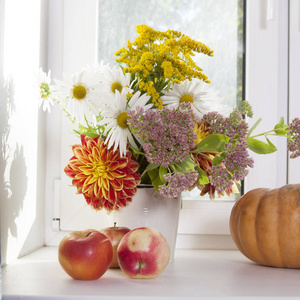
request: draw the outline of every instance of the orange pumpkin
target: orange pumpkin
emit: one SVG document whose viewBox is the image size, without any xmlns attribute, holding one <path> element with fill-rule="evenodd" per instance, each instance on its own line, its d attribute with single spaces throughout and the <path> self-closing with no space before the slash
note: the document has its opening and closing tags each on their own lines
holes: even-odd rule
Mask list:
<svg viewBox="0 0 300 300">
<path fill-rule="evenodd" d="M 286 185 L 277 189 L 258 188 L 250 191 L 243 196 L 237 201 L 232 209 L 230 219 L 230 230 L 232 238 L 239 250 L 249 259 L 259 264 L 267 266 L 291 268 L 300 268 L 300 184 Z"/>
</svg>

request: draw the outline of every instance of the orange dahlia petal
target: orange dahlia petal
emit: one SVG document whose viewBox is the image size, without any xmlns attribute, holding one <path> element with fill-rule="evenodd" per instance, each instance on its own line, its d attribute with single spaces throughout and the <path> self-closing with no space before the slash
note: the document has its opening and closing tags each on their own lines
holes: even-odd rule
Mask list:
<svg viewBox="0 0 300 300">
<path fill-rule="evenodd" d="M 124 193 L 126 193 L 126 196 L 129 197 L 133 197 L 136 193 L 137 190 L 135 189 L 124 189 Z"/>
<path fill-rule="evenodd" d="M 101 195 L 105 200 L 106 201 L 110 202 L 109 193 L 109 191 L 103 188 L 101 188 Z"/>
<path fill-rule="evenodd" d="M 127 173 L 123 172 L 123 170 L 116 170 L 113 172 L 112 173 L 115 178 L 122 178 L 126 177 Z M 128 174 L 130 174 L 129 172 Z"/>
<path fill-rule="evenodd" d="M 132 202 L 132 197 L 127 197 L 123 199 L 119 199 L 118 204 L 118 206 L 122 208 L 127 206 L 128 203 Z"/>
<path fill-rule="evenodd" d="M 106 175 L 107 180 L 111 181 L 112 180 L 116 180 L 116 177 L 115 177 L 113 172 L 108 172 Z"/>
<path fill-rule="evenodd" d="M 117 191 L 123 189 L 123 182 L 119 180 L 110 180 L 110 184 L 113 189 Z"/>
<path fill-rule="evenodd" d="M 72 183 L 75 187 L 76 185 L 77 190 L 77 194 L 81 194 L 82 192 L 82 186 L 79 181 L 73 180 L 72 179 Z"/>
<path fill-rule="evenodd" d="M 89 185 L 84 182 L 82 186 L 82 193 L 86 194 L 93 195 L 93 192 L 90 191 L 94 191 L 93 190 L 94 185 Z"/>
<path fill-rule="evenodd" d="M 69 166 L 71 165 L 67 165 L 64 169 L 64 173 L 65 172 L 67 176 L 72 177 L 73 175 L 73 169 Z"/>
<path fill-rule="evenodd" d="M 79 166 L 78 170 L 79 168 L 79 172 L 80 171 L 85 175 L 89 176 L 89 175 L 93 174 L 94 171 L 90 168 L 92 167 L 86 166 Z"/>
<path fill-rule="evenodd" d="M 97 180 L 97 178 L 93 176 L 91 176 L 85 180 L 85 183 L 89 185 L 95 184 L 95 183 Z"/>
<path fill-rule="evenodd" d="M 109 185 L 108 180 L 102 177 L 99 177 L 97 181 L 98 186 L 107 191 L 108 191 L 109 187 Z"/>
<path fill-rule="evenodd" d="M 93 189 L 91 189 L 91 191 L 95 196 L 96 197 L 101 197 L 102 195 L 102 191 L 101 187 L 97 184 L 96 183 L 93 185 Z"/>
<path fill-rule="evenodd" d="M 109 213 L 113 211 L 114 210 L 118 210 L 118 207 L 116 207 L 110 203 L 109 202 L 105 202 L 103 206 L 104 209 Z"/>
<path fill-rule="evenodd" d="M 80 135 L 82 145 L 86 145 L 86 139 L 88 137 L 83 134 Z"/>
<path fill-rule="evenodd" d="M 118 168 L 121 169 L 125 168 L 128 164 L 128 158 L 126 157 L 121 157 L 123 158 L 119 158 L 118 161 Z"/>
<path fill-rule="evenodd" d="M 105 159 L 108 161 L 118 161 L 120 159 L 120 155 L 119 150 L 113 151 L 109 151 L 107 148 L 106 157 Z"/>
<path fill-rule="evenodd" d="M 108 166 L 110 170 L 110 171 L 114 171 L 118 169 L 120 166 L 119 162 L 117 161 L 110 161 L 108 164 Z"/>
<path fill-rule="evenodd" d="M 74 149 L 79 148 L 77 147 L 81 147 L 82 146 L 78 144 L 74 144 L 74 146 L 73 144 L 71 148 L 74 154 Z"/>
<path fill-rule="evenodd" d="M 100 155 L 99 149 L 95 147 L 93 147 L 92 150 L 92 155 L 90 156 L 95 157 L 99 157 Z"/>
<path fill-rule="evenodd" d="M 77 159 L 83 156 L 82 151 L 83 150 L 78 147 L 74 148 L 73 151 L 74 155 Z"/>
<path fill-rule="evenodd" d="M 132 176 L 126 176 L 128 177 L 124 178 L 123 183 L 125 189 L 132 189 L 136 187 L 136 181 L 134 177 Z"/>
<path fill-rule="evenodd" d="M 116 190 L 114 190 L 110 185 L 109 190 L 109 199 L 107 199 L 111 202 L 115 203 L 117 200 Z"/>
</svg>

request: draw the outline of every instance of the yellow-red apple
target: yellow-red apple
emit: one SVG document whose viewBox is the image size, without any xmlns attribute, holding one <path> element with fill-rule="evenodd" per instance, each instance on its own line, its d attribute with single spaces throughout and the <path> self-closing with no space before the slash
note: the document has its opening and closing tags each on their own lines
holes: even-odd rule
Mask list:
<svg viewBox="0 0 300 300">
<path fill-rule="evenodd" d="M 170 249 L 167 241 L 161 233 L 155 229 L 147 227 L 141 227 L 133 230 L 124 235 L 118 246 L 117 252 L 119 264 L 122 271 L 131 278 L 154 278 L 160 275 L 165 269 L 168 264 L 170 257 Z"/>
<path fill-rule="evenodd" d="M 107 236 L 110 240 L 112 244 L 113 250 L 113 258 L 109 268 L 119 268 L 119 265 L 117 257 L 117 248 L 120 242 L 124 235 L 130 231 L 130 229 L 126 227 L 118 227 L 116 226 L 116 222 L 114 222 L 114 226 L 105 228 L 100 231 L 101 232 Z"/>
<path fill-rule="evenodd" d="M 112 245 L 109 239 L 102 233 L 93 229 L 87 229 L 89 230 L 75 231 L 64 236 L 59 245 L 58 252 L 58 257 L 60 265 L 69 276 L 75 279 L 84 280 L 94 280 L 100 278 L 107 270 L 112 260 L 113 254 Z"/>
</svg>

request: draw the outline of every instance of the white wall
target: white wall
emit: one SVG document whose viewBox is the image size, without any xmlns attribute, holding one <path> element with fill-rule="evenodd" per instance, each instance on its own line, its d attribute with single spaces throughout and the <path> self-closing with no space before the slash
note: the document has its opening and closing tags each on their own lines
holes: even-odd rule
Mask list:
<svg viewBox="0 0 300 300">
<path fill-rule="evenodd" d="M 0 99 L 1 108 L 0 121 L 1 150 L 0 165 L 1 185 L 0 189 L 1 227 L 1 254 L 2 264 L 8 263 L 21 256 L 44 244 L 44 228 L 45 216 L 44 210 L 45 152 L 45 113 L 38 109 L 37 100 L 34 89 L 33 73 L 41 66 L 46 68 L 47 54 L 48 1 L 40 0 L 0 0 L 0 86 L 1 90 Z"/>
</svg>

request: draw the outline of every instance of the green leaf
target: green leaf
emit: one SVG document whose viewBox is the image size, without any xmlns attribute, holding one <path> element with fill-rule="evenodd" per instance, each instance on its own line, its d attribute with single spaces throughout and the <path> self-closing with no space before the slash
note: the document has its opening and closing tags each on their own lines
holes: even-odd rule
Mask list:
<svg viewBox="0 0 300 300">
<path fill-rule="evenodd" d="M 278 124 L 279 125 L 282 127 L 285 125 L 284 118 L 282 115 Z"/>
<path fill-rule="evenodd" d="M 274 152 L 278 150 L 276 148 L 267 138 L 268 143 L 263 142 L 259 140 L 252 138 L 250 138 L 246 139 L 249 149 L 258 154 L 269 154 Z"/>
<path fill-rule="evenodd" d="M 159 171 L 159 175 L 161 182 L 163 182 L 164 185 L 166 182 L 166 181 L 163 176 L 166 174 L 167 174 L 168 170 L 167 168 L 160 166 Z"/>
<path fill-rule="evenodd" d="M 247 136 L 247 137 L 251 137 L 250 136 L 254 130 L 260 123 L 262 120 L 262 118 L 259 118 L 251 128 L 248 133 Z"/>
<path fill-rule="evenodd" d="M 276 152 L 277 149 L 273 143 L 269 140 L 267 136 L 265 136 L 266 139 L 268 143 L 272 148 L 273 146 L 273 150 L 274 148 Z"/>
<path fill-rule="evenodd" d="M 225 141 L 221 141 L 219 144 L 218 148 L 216 150 L 219 152 L 223 152 L 225 148 L 226 142 Z"/>
<path fill-rule="evenodd" d="M 289 126 L 285 125 L 284 121 L 284 117 L 282 116 L 280 119 L 279 123 L 275 125 L 274 130 L 277 135 L 281 136 L 285 136 L 287 133 L 286 128 Z M 281 130 L 276 130 L 279 129 Z"/>
<path fill-rule="evenodd" d="M 151 180 L 153 186 L 158 193 L 158 189 L 159 185 L 163 185 L 164 184 L 161 180 L 159 174 L 159 168 L 155 168 L 157 169 L 150 170 L 149 169 L 148 174 Z"/>
<path fill-rule="evenodd" d="M 187 172 L 191 170 L 194 170 L 194 163 L 190 156 L 189 156 L 185 159 L 186 160 L 178 164 L 179 167 L 175 168 L 180 172 Z"/>
<path fill-rule="evenodd" d="M 204 171 L 198 166 L 197 165 L 196 169 L 199 175 L 198 176 L 197 183 L 202 185 L 210 183 L 209 182 L 209 181 L 208 177 Z"/>
<path fill-rule="evenodd" d="M 229 137 L 226 136 L 221 134 L 211 134 L 203 139 L 197 146 L 197 147 L 195 150 L 195 152 L 199 153 L 206 152 L 216 152 L 216 151 L 223 141 L 226 143 L 229 141 Z"/>
<path fill-rule="evenodd" d="M 212 161 L 212 165 L 214 166 L 218 165 L 223 161 L 224 157 L 225 156 L 220 155 L 222 156 L 215 156 Z"/>
<path fill-rule="evenodd" d="M 131 149 L 134 153 L 135 154 L 145 155 L 145 153 L 135 149 L 136 148 L 130 147 Z"/>
<path fill-rule="evenodd" d="M 90 132 L 85 132 L 84 134 L 87 136 L 91 137 L 89 138 L 94 138 L 99 136 L 100 135 Z"/>
<path fill-rule="evenodd" d="M 155 169 L 159 167 L 159 164 L 148 164 L 146 168 L 147 171 Z"/>
</svg>

